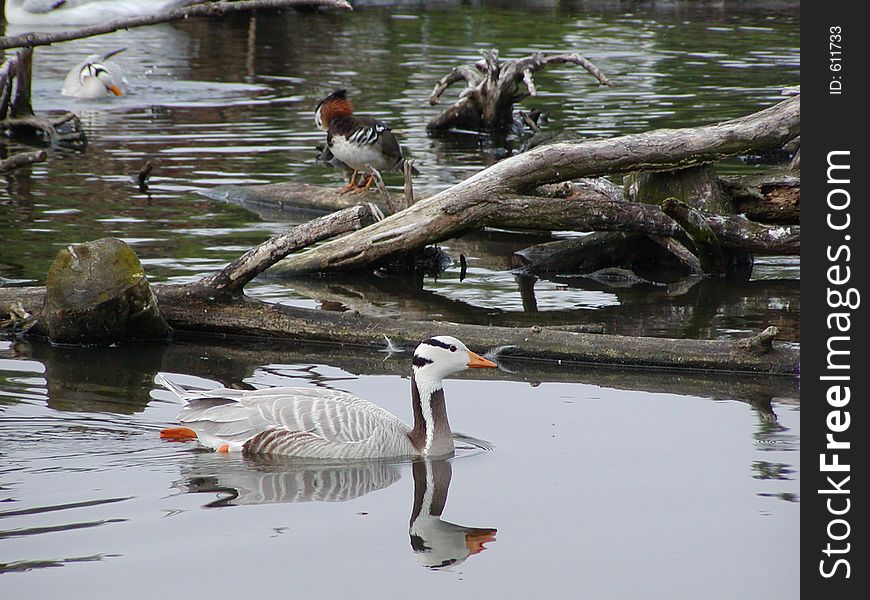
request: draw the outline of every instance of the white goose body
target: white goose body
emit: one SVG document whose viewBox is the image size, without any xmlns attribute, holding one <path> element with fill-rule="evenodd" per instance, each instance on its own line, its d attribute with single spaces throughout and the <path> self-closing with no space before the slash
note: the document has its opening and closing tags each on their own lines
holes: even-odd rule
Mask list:
<svg viewBox="0 0 870 600">
<path fill-rule="evenodd" d="M 194 2 L 196 0 L 5 0 L 5 17 L 8 24 L 49 26 L 62 25 L 92 25 L 120 18 L 145 16 Z"/>
<path fill-rule="evenodd" d="M 496 367 L 493 363 L 468 350 L 462 342 L 449 336 L 438 336 L 423 342 L 415 349 L 411 382 L 414 425 L 410 426 L 381 407 L 348 393 L 320 388 L 273 388 L 257 390 L 241 390 L 222 388 L 210 390 L 185 390 L 160 376 L 161 383 L 187 402 L 179 415 L 179 422 L 194 433 L 202 444 L 215 450 L 280 455 L 301 458 L 355 460 L 424 456 L 435 457 L 451 455 L 454 449 L 453 438 L 447 418 L 442 382 L 445 376 L 469 367 Z"/>
</svg>

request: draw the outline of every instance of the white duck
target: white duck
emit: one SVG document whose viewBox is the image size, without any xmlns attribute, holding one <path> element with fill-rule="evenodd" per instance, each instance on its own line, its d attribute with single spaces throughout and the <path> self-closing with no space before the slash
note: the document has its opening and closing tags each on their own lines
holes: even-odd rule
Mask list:
<svg viewBox="0 0 870 600">
<path fill-rule="evenodd" d="M 448 421 L 442 382 L 444 377 L 467 368 L 496 367 L 494 363 L 472 352 L 458 339 L 448 336 L 437 336 L 423 342 L 414 350 L 411 389 L 414 423 L 413 428 L 379 406 L 345 392 L 315 388 L 271 388 L 256 390 L 241 390 L 222 388 L 210 390 L 187 390 L 159 375 L 157 380 L 186 402 L 178 418 L 183 427 L 166 429 L 160 433 L 163 438 L 197 437 L 203 445 L 222 452 L 237 451 L 308 458 L 355 459 L 353 460 L 420 456 L 429 457 L 449 456 L 454 450 L 453 436 Z"/>
<path fill-rule="evenodd" d="M 44 26 L 67 25 L 92 25 L 120 18 L 144 16 L 149 15 L 180 6 L 194 3 L 199 0 L 5 0 L 5 17 L 7 23 L 15 25 L 33 25 Z"/>
<path fill-rule="evenodd" d="M 125 48 L 120 48 L 101 55 L 97 54 L 89 55 L 86 59 L 75 66 L 68 72 L 61 91 L 61 95 L 87 99 L 96 99 L 112 95 L 117 96 L 123 96 L 123 91 L 118 83 L 121 78 L 120 69 L 116 64 L 107 62 L 109 58 L 125 50 Z"/>
</svg>

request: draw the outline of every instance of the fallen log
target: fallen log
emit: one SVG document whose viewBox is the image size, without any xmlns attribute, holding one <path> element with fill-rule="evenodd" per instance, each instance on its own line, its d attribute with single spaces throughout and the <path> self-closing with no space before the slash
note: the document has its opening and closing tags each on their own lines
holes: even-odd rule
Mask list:
<svg viewBox="0 0 870 600">
<path fill-rule="evenodd" d="M 507 228 L 542 231 L 562 230 L 623 232 L 645 234 L 665 239 L 686 234 L 680 226 L 657 206 L 609 199 L 609 195 L 596 186 L 585 186 L 574 184 L 569 198 L 529 196 L 492 196 L 486 201 L 489 205 L 485 218 L 476 222 L 467 214 L 465 224 L 471 230 L 486 227 Z M 735 251 L 795 255 L 800 251 L 800 226 L 783 227 L 757 224 L 741 216 L 722 216 L 704 215 L 710 217 L 708 225 L 714 232 L 723 248 Z M 290 201 L 288 211 L 295 211 L 300 197 L 310 198 L 316 206 L 342 206 L 354 199 L 317 186 L 287 186 L 283 184 L 249 187 L 222 186 L 206 193 L 209 197 L 238 204 L 259 212 L 260 206 L 275 207 L 279 211 L 284 211 L 284 200 Z M 271 277 L 293 276 L 299 273 L 286 269 L 285 263 L 278 263 L 268 272 Z M 527 264 L 533 272 L 552 272 L 554 268 L 545 266 L 537 267 Z M 363 194 L 366 199 L 372 198 L 380 206 L 386 204 L 374 194 Z"/>
<path fill-rule="evenodd" d="M 663 130 L 602 140 L 547 145 L 504 160 L 449 188 L 369 227 L 284 260 L 273 268 L 277 274 L 287 276 L 317 272 L 351 270 L 375 266 L 391 258 L 458 235 L 466 231 L 506 221 L 516 223 L 529 221 L 514 211 L 530 209 L 542 199 L 525 195 L 542 185 L 575 179 L 639 170 L 669 170 L 713 161 L 754 148 L 776 148 L 798 135 L 800 130 L 800 97 L 796 96 L 754 114 L 718 124 L 678 130 Z M 779 243 L 785 236 L 795 243 L 800 229 L 790 229 L 770 235 L 761 246 Z M 746 248 L 763 254 L 771 250 Z M 557 228 L 568 228 L 563 222 Z"/>
<path fill-rule="evenodd" d="M 528 328 L 511 328 L 429 321 L 413 321 L 366 317 L 355 313 L 322 311 L 271 304 L 245 298 L 219 302 L 178 294 L 172 285 L 153 286 L 163 315 L 176 332 L 279 338 L 285 341 L 308 344 L 317 343 L 383 348 L 385 334 L 396 344 L 412 345 L 435 334 L 452 335 L 464 340 L 470 347 L 480 349 L 503 348 L 501 354 L 517 360 L 539 360 L 677 369 L 693 369 L 795 375 L 799 368 L 799 351 L 791 345 L 771 344 L 767 350 L 759 352 L 757 346 L 742 344 L 736 341 L 670 339 L 579 333 L 535 326 Z M 0 314 L 13 302 L 34 301 L 40 296 L 31 289 L 19 296 L 15 294 L 16 288 L 0 288 Z M 25 304 L 24 309 L 38 316 L 42 304 Z M 38 324 L 31 332 L 38 333 L 42 330 Z M 768 338 L 776 332 L 768 331 L 764 337 Z"/>
<path fill-rule="evenodd" d="M 281 213 L 329 212 L 349 207 L 362 200 L 373 203 L 386 215 L 394 214 L 376 191 L 350 195 L 339 193 L 339 188 L 294 182 L 247 186 L 223 185 L 198 191 L 203 195 L 212 199 L 237 205 L 270 218 L 280 218 Z M 771 224 L 797 225 L 800 221 L 800 176 L 793 173 L 785 174 L 774 172 L 748 176 L 721 176 L 718 183 L 738 212 L 753 221 Z M 578 194 L 583 195 L 589 187 L 600 189 L 607 198 L 614 200 L 624 199 L 622 189 L 603 178 L 541 186 L 533 192 L 537 196 L 565 198 Z M 393 203 L 402 202 L 403 194 L 391 193 Z M 418 202 L 426 196 L 416 196 Z"/>
<path fill-rule="evenodd" d="M 461 337 L 474 347 L 512 346 L 505 353 L 518 358 L 671 368 L 794 374 L 798 370 L 799 354 L 795 347 L 769 343 L 774 333 L 772 329 L 765 333 L 763 346 L 725 341 L 678 340 L 591 334 L 537 327 L 509 328 L 426 321 L 415 321 L 373 318 L 353 313 L 336 313 L 269 304 L 249 299 L 229 289 L 241 290 L 235 282 L 245 282 L 293 247 L 304 235 L 317 236 L 318 226 L 329 221 L 331 215 L 297 227 L 260 245 L 216 274 L 192 284 L 153 286 L 162 314 L 176 331 L 278 338 L 307 343 L 317 342 L 379 347 L 385 334 L 397 343 L 412 344 L 437 332 Z M 52 331 L 47 319 L 44 288 L 0 288 L 0 321 L 7 313 L 27 321 L 28 334 L 47 335 Z M 345 210 L 361 215 L 363 207 Z"/>
<path fill-rule="evenodd" d="M 307 343 L 315 342 L 372 347 L 382 347 L 385 334 L 395 343 L 413 345 L 435 333 L 455 336 L 480 349 L 514 346 L 504 350 L 504 354 L 515 358 L 668 368 L 679 368 L 788 374 L 796 374 L 800 355 L 795 348 L 776 345 L 762 355 L 730 341 L 660 339 L 577 333 L 534 327 L 524 329 L 469 325 L 433 321 L 417 322 L 402 320 L 370 318 L 356 314 L 309 310 L 248 300 L 218 304 L 203 302 L 164 302 L 158 290 L 161 307 L 174 328 L 189 331 L 270 337 L 279 336 L 288 340 Z"/>
</svg>

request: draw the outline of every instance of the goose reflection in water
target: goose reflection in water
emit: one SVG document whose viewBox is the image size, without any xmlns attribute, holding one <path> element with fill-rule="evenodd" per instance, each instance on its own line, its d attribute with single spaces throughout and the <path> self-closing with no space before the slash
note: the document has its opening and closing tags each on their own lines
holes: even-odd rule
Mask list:
<svg viewBox="0 0 870 600">
<path fill-rule="evenodd" d="M 445 460 L 434 461 L 424 460 L 413 463 L 414 493 L 414 503 L 409 528 L 411 546 L 420 564 L 435 569 L 461 563 L 467 558 L 486 549 L 485 544 L 495 540 L 497 530 L 493 528 L 483 528 L 462 526 L 441 520 L 441 515 L 445 506 L 452 473 L 451 464 Z"/>
<path fill-rule="evenodd" d="M 351 500 L 390 486 L 401 478 L 399 463 L 381 461 L 349 464 L 311 464 L 280 457 L 247 455 L 235 471 L 229 464 L 217 474 L 202 475 L 198 468 L 192 466 L 178 486 L 190 493 L 219 493 L 219 499 L 204 505 L 210 507 L 280 503 L 319 502 L 341 502 Z M 459 564 L 469 557 L 486 549 L 485 544 L 495 540 L 497 529 L 462 526 L 442 520 L 452 474 L 452 466 L 448 460 L 423 460 L 412 463 L 414 497 L 409 526 L 410 544 L 418 563 L 429 568 L 437 569 Z"/>
</svg>

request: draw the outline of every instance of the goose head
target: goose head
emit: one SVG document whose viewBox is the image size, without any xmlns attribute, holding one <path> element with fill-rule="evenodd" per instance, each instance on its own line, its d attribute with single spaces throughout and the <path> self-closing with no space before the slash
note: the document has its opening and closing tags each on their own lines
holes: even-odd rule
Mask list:
<svg viewBox="0 0 870 600">
<path fill-rule="evenodd" d="M 416 348 L 412 361 L 416 381 L 420 384 L 427 383 L 440 384 L 433 389 L 438 389 L 443 378 L 467 368 L 491 368 L 498 367 L 495 363 L 469 350 L 465 344 L 453 336 L 436 336 L 422 342 Z"/>
<path fill-rule="evenodd" d="M 91 54 L 71 69 L 66 76 L 61 91 L 61 95 L 85 99 L 93 99 L 104 98 L 111 95 L 122 96 L 123 92 L 118 82 L 122 77 L 121 67 L 109 59 L 126 49 L 121 47 L 102 54 Z"/>
<path fill-rule="evenodd" d="M 412 405 L 414 412 L 414 427 L 408 435 L 412 443 L 423 456 L 443 456 L 451 454 L 454 450 L 453 439 L 448 420 L 443 389 L 443 378 L 467 368 L 493 368 L 497 365 L 471 351 L 459 340 L 450 336 L 436 336 L 422 342 L 416 349 L 412 360 L 413 372 L 411 380 L 412 388 Z"/>
<path fill-rule="evenodd" d="M 97 63 L 87 63 L 81 70 L 79 76 L 81 87 L 77 96 L 82 97 L 93 98 L 106 96 L 112 94 L 116 96 L 122 96 L 123 92 L 117 84 L 108 69 L 101 64 Z"/>
</svg>

